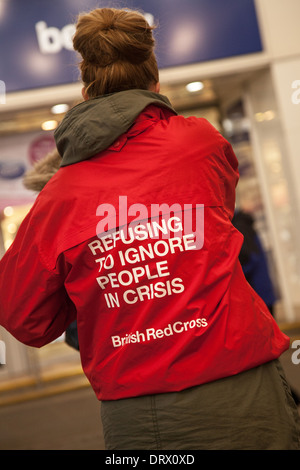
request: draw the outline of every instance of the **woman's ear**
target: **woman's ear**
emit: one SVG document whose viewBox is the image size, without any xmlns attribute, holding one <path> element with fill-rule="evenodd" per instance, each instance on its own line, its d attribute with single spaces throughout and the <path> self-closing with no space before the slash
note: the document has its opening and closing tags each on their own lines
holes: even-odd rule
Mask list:
<svg viewBox="0 0 300 470">
<path fill-rule="evenodd" d="M 87 101 L 89 99 L 87 93 L 86 94 L 86 89 L 84 86 L 81 91 L 82 95 L 84 100 Z"/>
<path fill-rule="evenodd" d="M 160 92 L 160 83 L 159 82 L 155 83 L 151 84 L 151 85 L 148 89 L 153 92 L 158 93 Z"/>
</svg>

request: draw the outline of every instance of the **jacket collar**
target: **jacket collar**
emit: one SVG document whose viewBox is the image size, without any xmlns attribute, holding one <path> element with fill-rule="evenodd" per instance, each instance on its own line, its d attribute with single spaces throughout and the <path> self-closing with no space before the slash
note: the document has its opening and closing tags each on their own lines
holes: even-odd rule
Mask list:
<svg viewBox="0 0 300 470">
<path fill-rule="evenodd" d="M 139 90 L 135 89 L 106 95 L 82 102 L 70 110 L 56 130 L 54 134 L 58 151 L 62 158 L 61 166 L 67 166 L 90 158 L 109 147 L 114 141 L 129 129 L 143 110 L 151 104 L 170 111 L 173 116 L 177 114 L 171 105 L 167 97 L 162 95 L 145 90 Z"/>
</svg>

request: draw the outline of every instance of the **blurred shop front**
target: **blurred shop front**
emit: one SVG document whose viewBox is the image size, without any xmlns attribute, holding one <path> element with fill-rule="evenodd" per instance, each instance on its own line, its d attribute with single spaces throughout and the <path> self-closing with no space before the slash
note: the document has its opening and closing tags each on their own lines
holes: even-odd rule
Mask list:
<svg viewBox="0 0 300 470">
<path fill-rule="evenodd" d="M 232 144 L 239 160 L 240 180 L 237 191 L 237 207 L 252 214 L 270 263 L 272 278 L 277 293 L 276 318 L 279 322 L 293 323 L 300 320 L 300 238 L 297 230 L 300 225 L 300 162 L 298 153 L 300 148 L 300 36 L 297 20 L 300 16 L 300 4 L 298 0 L 205 0 L 187 0 L 183 3 L 179 0 L 130 0 L 116 2 L 117 7 L 139 8 L 156 26 L 157 55 L 160 71 L 161 93 L 167 95 L 179 114 L 206 117 Z M 0 256 L 9 247 L 21 222 L 36 198 L 36 194 L 24 188 L 23 177 L 26 171 L 55 147 L 53 132 L 68 109 L 81 100 L 81 85 L 78 79 L 78 57 L 72 49 L 72 36 L 77 14 L 99 6 L 108 6 L 106 1 L 80 0 L 43 1 L 0 0 L 0 231 Z M 6 365 L 0 367 L 0 385 L 13 382 L 39 384 L 57 377 L 81 373 L 79 353 L 66 345 L 63 337 L 38 351 L 21 344 L 0 327 L 0 340 L 6 344 Z"/>
</svg>

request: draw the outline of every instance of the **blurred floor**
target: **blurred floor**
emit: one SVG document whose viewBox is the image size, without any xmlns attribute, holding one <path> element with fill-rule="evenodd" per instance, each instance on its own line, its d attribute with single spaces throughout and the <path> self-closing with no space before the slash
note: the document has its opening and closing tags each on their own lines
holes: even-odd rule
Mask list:
<svg viewBox="0 0 300 470">
<path fill-rule="evenodd" d="M 104 450 L 104 443 L 100 417 L 100 405 L 86 379 L 80 373 L 71 377 L 62 378 L 32 387 L 25 387 L 22 393 L 18 390 L 1 393 L 0 408 L 0 450 Z M 300 395 L 300 364 L 292 363 L 292 355 L 296 350 L 291 348 L 280 358 L 289 382 L 294 390 Z M 295 331 L 290 330 L 291 344 L 295 338 L 300 340 L 300 328 Z"/>
<path fill-rule="evenodd" d="M 70 391 L 6 406 L 0 408 L 0 450 L 104 450 L 104 444 L 100 416 L 100 405 L 90 387 Z"/>
</svg>

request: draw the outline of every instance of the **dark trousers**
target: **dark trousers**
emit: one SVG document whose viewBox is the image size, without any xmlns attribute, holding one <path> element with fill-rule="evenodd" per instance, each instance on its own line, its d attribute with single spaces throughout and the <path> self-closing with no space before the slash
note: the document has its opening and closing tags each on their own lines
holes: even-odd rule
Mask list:
<svg viewBox="0 0 300 470">
<path fill-rule="evenodd" d="M 166 450 L 276 450 L 300 449 L 300 429 L 298 412 L 280 363 L 276 360 L 237 375 L 181 391 L 112 401 L 101 402 L 102 421 L 106 446 L 108 450 L 116 449 L 123 450 Z"/>
</svg>

